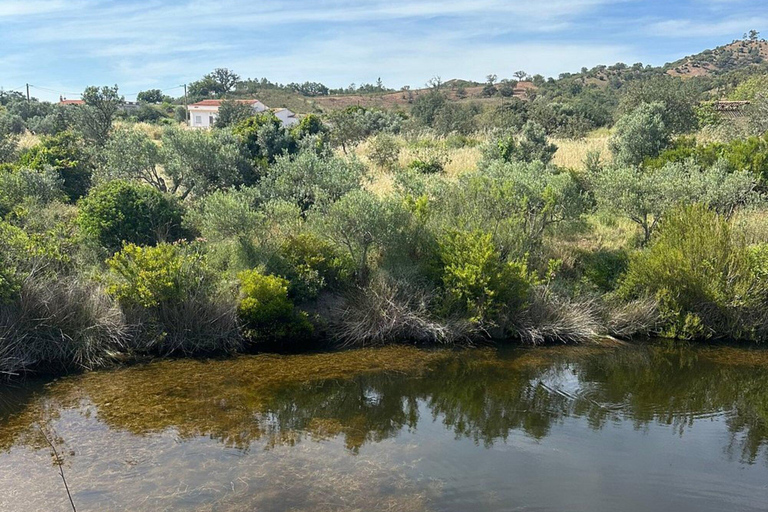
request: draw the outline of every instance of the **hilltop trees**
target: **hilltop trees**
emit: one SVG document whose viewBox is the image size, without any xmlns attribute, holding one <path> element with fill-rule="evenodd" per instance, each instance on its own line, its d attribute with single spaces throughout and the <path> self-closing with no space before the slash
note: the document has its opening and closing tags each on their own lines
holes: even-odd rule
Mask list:
<svg viewBox="0 0 768 512">
<path fill-rule="evenodd" d="M 207 74 L 201 79 L 190 84 L 188 88 L 189 95 L 194 98 L 215 97 L 219 98 L 233 90 L 241 77 L 227 68 L 218 68 Z"/>
</svg>

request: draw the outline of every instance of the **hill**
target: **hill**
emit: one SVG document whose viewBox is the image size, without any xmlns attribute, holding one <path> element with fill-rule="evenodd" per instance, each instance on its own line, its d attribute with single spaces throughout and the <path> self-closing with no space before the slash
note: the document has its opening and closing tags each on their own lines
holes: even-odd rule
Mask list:
<svg viewBox="0 0 768 512">
<path fill-rule="evenodd" d="M 689 77 L 702 76 L 718 76 L 729 72 L 743 69 L 758 65 L 768 61 L 768 41 L 762 40 L 748 40 L 741 40 L 693 55 L 665 65 L 664 68 L 667 73 L 673 76 Z"/>
</svg>

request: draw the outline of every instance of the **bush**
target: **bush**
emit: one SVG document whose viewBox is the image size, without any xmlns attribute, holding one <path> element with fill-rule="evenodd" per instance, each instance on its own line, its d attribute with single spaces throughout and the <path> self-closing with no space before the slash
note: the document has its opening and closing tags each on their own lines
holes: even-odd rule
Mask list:
<svg viewBox="0 0 768 512">
<path fill-rule="evenodd" d="M 350 281 L 354 272 L 354 264 L 347 254 L 341 252 L 328 242 L 308 233 L 304 233 L 289 238 L 281 244 L 279 261 L 273 265 L 275 273 L 289 280 L 289 293 L 291 297 L 300 302 L 315 299 L 323 289 L 333 290 L 341 288 Z"/>
<path fill-rule="evenodd" d="M 259 342 L 270 341 L 301 341 L 311 336 L 313 330 L 305 312 L 297 311 L 288 296 L 288 281 L 277 276 L 265 275 L 256 270 L 243 271 L 238 276 L 241 288 L 241 299 L 237 309 L 246 337 L 251 340 Z"/>
<path fill-rule="evenodd" d="M 113 252 L 119 250 L 124 242 L 145 245 L 153 245 L 159 242 L 177 240 L 183 237 L 182 222 L 182 207 L 175 198 L 165 195 L 148 185 L 142 185 L 121 181 L 113 181 L 95 188 L 80 203 L 80 209 L 77 221 L 84 233 L 94 239 L 103 247 Z"/>
<path fill-rule="evenodd" d="M 641 105 L 624 116 L 616 124 L 614 135 L 609 142 L 609 146 L 616 164 L 620 166 L 636 166 L 640 164 L 647 158 L 657 157 L 670 143 L 670 128 L 664 124 L 665 105 L 661 103 L 651 103 Z"/>
<path fill-rule="evenodd" d="M 408 164 L 408 169 L 422 174 L 438 174 L 443 172 L 450 159 L 447 152 L 438 148 L 430 147 L 419 147 L 416 152 L 416 158 Z"/>
<path fill-rule="evenodd" d="M 534 122 L 528 121 L 523 128 L 519 136 L 509 135 L 504 136 L 493 142 L 487 155 L 492 159 L 497 158 L 507 162 L 513 162 L 517 161 L 529 163 L 537 161 L 547 164 L 551 161 L 557 150 L 557 146 L 549 142 L 543 128 Z"/>
<path fill-rule="evenodd" d="M 62 183 L 62 187 L 71 203 L 76 201 L 87 193 L 90 187 L 93 170 L 88 156 L 80 139 L 71 132 L 63 132 L 57 135 L 43 138 L 41 142 L 22 155 L 19 160 L 19 165 L 40 171 L 51 169 L 57 173 Z"/>
<path fill-rule="evenodd" d="M 327 204 L 335 201 L 350 191 L 360 188 L 366 169 L 359 161 L 333 157 L 324 158 L 311 151 L 304 151 L 294 157 L 286 156 L 279 157 L 258 186 L 265 199 L 278 199 L 292 202 L 305 211 L 317 204 Z"/>
<path fill-rule="evenodd" d="M 108 293 L 118 300 L 132 324 L 137 326 L 140 330 L 136 337 L 135 349 L 165 355 L 181 353 L 186 355 L 234 350 L 239 348 L 234 293 L 219 288 L 219 278 L 208 266 L 205 256 L 193 247 L 182 244 L 161 244 L 155 247 L 142 247 L 128 243 L 122 250 L 106 261 L 110 271 Z"/>
<path fill-rule="evenodd" d="M 768 290 L 768 282 L 757 270 L 756 261 L 752 253 L 724 218 L 702 205 L 680 207 L 665 217 L 654 240 L 648 249 L 632 257 L 620 291 L 627 298 L 649 296 L 658 299 L 664 336 L 689 339 L 733 337 L 742 339 L 756 337 L 755 330 L 762 329 L 763 306 Z"/>
<path fill-rule="evenodd" d="M 4 217 L 18 207 L 28 203 L 46 204 L 59 199 L 65 199 L 57 173 L 53 171 L 37 171 L 24 168 L 16 170 L 0 168 L 0 217 Z"/>
<path fill-rule="evenodd" d="M 602 292 L 609 292 L 615 289 L 621 277 L 627 269 L 629 259 L 627 253 L 622 250 L 598 250 L 591 252 L 584 252 L 578 259 L 575 266 L 577 271 L 581 273 L 582 278 Z"/>
<path fill-rule="evenodd" d="M 368 150 L 368 158 L 377 166 L 384 169 L 391 169 L 397 165 L 398 159 L 400 152 L 400 148 L 395 138 L 387 133 L 380 133 L 370 140 L 370 144 Z"/>
<path fill-rule="evenodd" d="M 500 253 L 493 243 L 491 235 L 480 232 L 466 232 L 454 231 L 448 233 L 439 240 L 440 254 L 443 266 L 443 281 L 446 311 L 467 314 L 471 322 L 492 325 L 497 324 L 506 317 L 522 310 L 526 303 L 529 291 L 535 279 L 528 271 L 525 261 L 504 261 Z"/>
</svg>

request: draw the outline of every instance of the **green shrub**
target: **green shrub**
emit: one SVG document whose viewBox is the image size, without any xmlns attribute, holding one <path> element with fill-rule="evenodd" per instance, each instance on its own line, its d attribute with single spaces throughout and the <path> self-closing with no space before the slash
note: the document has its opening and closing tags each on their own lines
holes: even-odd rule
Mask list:
<svg viewBox="0 0 768 512">
<path fill-rule="evenodd" d="M 671 129 L 664 123 L 665 111 L 665 105 L 659 102 L 642 104 L 622 117 L 616 124 L 614 135 L 609 142 L 610 149 L 613 154 L 614 162 L 621 166 L 637 166 L 647 158 L 657 157 L 670 144 Z"/>
<path fill-rule="evenodd" d="M 580 272 L 582 279 L 593 285 L 603 292 L 609 292 L 615 289 L 618 284 L 620 278 L 627 269 L 629 258 L 626 252 L 622 250 L 597 250 L 583 253 L 579 256 L 575 266 L 576 270 Z"/>
<path fill-rule="evenodd" d="M 683 338 L 700 338 L 723 337 L 750 338 L 761 321 L 751 314 L 763 309 L 768 283 L 757 271 L 754 255 L 725 219 L 702 205 L 680 207 L 666 216 L 649 248 L 633 256 L 620 289 L 622 296 L 631 298 L 649 295 L 658 299 L 663 325 L 663 334 L 670 337 Z"/>
<path fill-rule="evenodd" d="M 24 168 L 16 169 L 0 169 L 0 217 L 4 217 L 26 203 L 46 204 L 58 199 L 65 199 L 57 173 L 51 170 L 38 171 Z"/>
<path fill-rule="evenodd" d="M 500 253 L 493 243 L 491 235 L 480 232 L 469 232 L 453 231 L 440 238 L 440 253 L 443 264 L 443 284 L 446 296 L 446 304 L 448 311 L 455 311 L 468 315 L 472 322 L 497 324 L 503 315 L 516 313 L 524 307 L 531 287 L 536 279 L 528 272 L 526 261 L 504 261 Z"/>
<path fill-rule="evenodd" d="M 138 326 L 140 330 L 136 347 L 140 350 L 164 354 L 182 353 L 187 354 L 204 353 L 236 349 L 239 345 L 237 329 L 235 295 L 220 287 L 220 278 L 210 268 L 204 255 L 193 246 L 182 244 L 163 244 L 152 247 L 143 247 L 128 243 L 107 261 L 110 272 L 107 277 L 109 294 L 118 300 L 132 324 Z"/>
<path fill-rule="evenodd" d="M 380 133 L 370 140 L 367 156 L 374 164 L 381 168 L 390 169 L 396 166 L 400 152 L 400 148 L 396 140 L 392 135 L 385 133 Z"/>
<path fill-rule="evenodd" d="M 73 132 L 63 132 L 57 135 L 43 138 L 40 143 L 22 155 L 18 161 L 21 166 L 40 171 L 51 169 L 57 173 L 62 183 L 62 188 L 70 201 L 74 202 L 86 194 L 90 188 L 93 169 L 82 142 Z"/>
<path fill-rule="evenodd" d="M 288 281 L 277 276 L 265 275 L 256 270 L 243 271 L 238 276 L 241 288 L 241 299 L 237 309 L 246 337 L 253 341 L 261 342 L 266 341 L 301 341 L 312 335 L 312 327 L 305 313 L 297 310 L 288 296 Z"/>
<path fill-rule="evenodd" d="M 162 241 L 173 241 L 183 237 L 182 222 L 182 207 L 175 198 L 165 195 L 148 185 L 142 185 L 121 181 L 113 181 L 95 188 L 79 204 L 80 210 L 77 221 L 84 233 L 94 239 L 102 246 L 113 252 L 118 250 L 124 242 L 142 245 L 153 245 Z"/>
<path fill-rule="evenodd" d="M 279 157 L 258 186 L 265 199 L 279 199 L 289 201 L 296 204 L 304 211 L 317 204 L 327 204 L 337 200 L 349 191 L 360 188 L 366 169 L 359 161 L 333 157 L 324 158 L 311 151 L 304 151 L 293 157 L 287 155 Z"/>
<path fill-rule="evenodd" d="M 340 251 L 330 243 L 308 232 L 287 238 L 280 247 L 280 259 L 275 265 L 275 273 L 284 277 L 289 281 L 289 295 L 298 301 L 306 301 L 316 298 L 322 289 L 337 289 L 350 281 L 354 273 L 354 263 L 347 254 Z"/>
<path fill-rule="evenodd" d="M 510 163 L 516 161 L 529 163 L 537 161 L 547 164 L 551 161 L 557 150 L 557 146 L 549 142 L 544 129 L 534 121 L 528 121 L 523 127 L 519 136 L 509 134 L 494 141 L 486 155 L 492 159 L 500 159 Z"/>
</svg>

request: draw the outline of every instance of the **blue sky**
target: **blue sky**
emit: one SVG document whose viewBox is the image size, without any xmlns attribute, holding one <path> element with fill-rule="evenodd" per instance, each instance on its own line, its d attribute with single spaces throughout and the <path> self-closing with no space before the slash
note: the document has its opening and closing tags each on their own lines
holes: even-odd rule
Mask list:
<svg viewBox="0 0 768 512">
<path fill-rule="evenodd" d="M 518 69 L 550 76 L 599 64 L 646 62 L 657 65 L 728 42 L 752 28 L 768 33 L 768 11 L 763 0 L 297 0 L 139 1 L 115 0 L 0 0 L 0 85 L 9 90 L 31 83 L 34 96 L 51 100 L 62 94 L 74 97 L 88 85 L 118 84 L 128 99 L 147 88 L 168 89 L 168 94 L 180 95 L 177 85 L 194 80 L 216 67 L 229 67 L 244 77 L 267 77 L 276 82 L 319 81 L 333 87 L 382 79 L 386 85 L 420 87 L 432 76 L 481 80 L 490 72 L 506 78 Z"/>
</svg>

